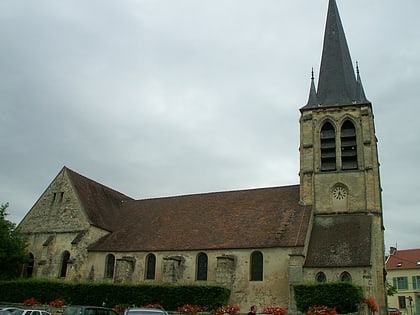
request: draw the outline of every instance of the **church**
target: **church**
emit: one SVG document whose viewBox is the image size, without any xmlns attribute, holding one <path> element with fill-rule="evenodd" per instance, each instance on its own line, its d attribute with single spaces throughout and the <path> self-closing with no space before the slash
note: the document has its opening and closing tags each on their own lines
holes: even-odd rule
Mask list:
<svg viewBox="0 0 420 315">
<path fill-rule="evenodd" d="M 59 278 L 65 281 L 106 281 L 120 283 L 214 284 L 228 287 L 231 291 L 230 301 L 240 305 L 243 311 L 255 304 L 260 308 L 269 305 L 287 306 L 290 312 L 296 311 L 293 284 L 348 281 L 363 288 L 365 296 L 374 298 L 380 309 L 380 314 L 386 314 L 384 250 L 384 232 L 378 155 L 372 104 L 366 98 L 358 68 L 354 69 L 337 6 L 336 0 L 329 0 L 320 69 L 317 87 L 312 73 L 307 104 L 295 110 L 300 110 L 300 157 L 299 184 L 284 186 L 197 194 L 137 200 L 82 175 L 66 167 L 61 169 L 18 226 L 19 231 L 28 237 L 28 251 L 30 262 L 25 270 L 26 276 Z"/>
</svg>

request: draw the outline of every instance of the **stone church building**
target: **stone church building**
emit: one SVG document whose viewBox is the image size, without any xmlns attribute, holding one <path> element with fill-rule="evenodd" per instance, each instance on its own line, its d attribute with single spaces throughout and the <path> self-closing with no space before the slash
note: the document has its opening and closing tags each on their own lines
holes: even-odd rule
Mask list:
<svg viewBox="0 0 420 315">
<path fill-rule="evenodd" d="M 380 314 L 386 314 L 386 301 L 384 279 L 384 234 L 379 166 L 372 105 L 365 96 L 358 68 L 354 69 L 335 0 L 329 0 L 321 63 L 317 89 L 312 76 L 307 104 L 300 108 L 300 183 L 296 185 L 187 195 L 139 200 L 134 199 L 65 167 L 61 170 L 20 223 L 18 229 L 28 236 L 31 262 L 26 269 L 27 276 L 59 278 L 65 280 L 83 280 L 134 283 L 217 284 L 231 288 L 231 302 L 240 304 L 244 311 L 254 304 L 260 307 L 271 304 L 288 306 L 291 311 L 296 309 L 293 291 L 294 283 L 350 281 L 363 287 L 366 296 L 374 298 L 380 307 Z"/>
</svg>

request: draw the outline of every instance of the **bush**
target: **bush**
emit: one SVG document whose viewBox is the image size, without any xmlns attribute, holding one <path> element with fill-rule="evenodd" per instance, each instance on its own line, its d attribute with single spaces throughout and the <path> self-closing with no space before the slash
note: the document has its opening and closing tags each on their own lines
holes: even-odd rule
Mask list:
<svg viewBox="0 0 420 315">
<path fill-rule="evenodd" d="M 159 304 L 167 310 L 177 311 L 178 306 L 187 304 L 203 306 L 203 310 L 214 310 L 219 306 L 227 303 L 230 295 L 230 291 L 224 287 L 212 286 L 189 286 L 167 285 L 139 285 L 104 283 L 77 283 L 65 281 L 61 281 L 32 279 L 22 279 L 15 281 L 4 281 L 0 282 L 0 292 L 2 292 L 2 300 L 6 302 L 17 303 L 22 303 L 24 300 L 32 298 L 41 303 L 47 304 L 53 301 L 64 301 L 69 304 L 92 305 L 100 306 L 104 303 L 109 307 L 113 307 L 117 305 L 134 305 L 138 306 L 150 304 Z"/>
<path fill-rule="evenodd" d="M 361 287 L 353 285 L 351 283 L 342 282 L 338 283 L 323 283 L 319 284 L 297 285 L 294 286 L 296 303 L 298 310 L 304 313 L 315 306 L 320 306 L 320 305 L 336 309 L 339 314 L 343 314 L 355 312 L 357 311 L 357 306 L 363 299 L 363 291 Z"/>
</svg>

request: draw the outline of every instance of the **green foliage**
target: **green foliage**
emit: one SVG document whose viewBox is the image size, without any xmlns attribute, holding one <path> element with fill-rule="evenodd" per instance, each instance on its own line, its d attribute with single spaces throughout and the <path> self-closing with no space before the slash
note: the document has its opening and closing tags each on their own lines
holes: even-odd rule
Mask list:
<svg viewBox="0 0 420 315">
<path fill-rule="evenodd" d="M 20 275 L 20 266 L 26 262 L 28 258 L 25 250 L 26 246 L 26 242 L 16 231 L 15 224 L 7 220 L 6 219 L 7 214 L 6 210 L 10 204 L 6 203 L 0 205 L 0 279 L 12 279 Z"/>
<path fill-rule="evenodd" d="M 346 282 L 341 282 L 339 283 L 322 283 L 318 284 L 296 285 L 294 286 L 295 294 L 295 298 L 298 310 L 304 313 L 311 307 L 323 305 L 331 308 L 336 307 L 338 314 L 344 314 L 357 311 L 357 304 L 363 300 L 363 292 L 362 288 Z"/>
<path fill-rule="evenodd" d="M 117 305 L 129 306 L 134 305 L 138 306 L 150 304 L 160 304 L 167 310 L 177 311 L 177 307 L 185 304 L 200 305 L 206 310 L 213 310 L 217 307 L 227 303 L 231 292 L 226 288 L 214 286 L 194 286 L 162 285 L 137 285 L 106 283 L 98 283 L 90 282 L 84 283 L 42 279 L 21 279 L 14 281 L 0 281 L 0 292 L 2 292 L 2 300 L 15 303 L 22 303 L 26 298 L 34 297 L 39 301 L 43 303 L 48 303 L 57 299 L 64 300 L 67 304 L 94 305 L 100 306 L 104 303 L 111 308 Z"/>
<path fill-rule="evenodd" d="M 387 281 L 386 284 L 386 288 L 387 294 L 388 296 L 392 296 L 397 293 L 397 288 L 389 283 Z"/>
</svg>

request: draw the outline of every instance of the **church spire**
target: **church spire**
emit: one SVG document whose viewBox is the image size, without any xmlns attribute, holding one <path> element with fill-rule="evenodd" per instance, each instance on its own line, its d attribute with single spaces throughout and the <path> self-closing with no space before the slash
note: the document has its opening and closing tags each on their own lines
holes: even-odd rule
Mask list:
<svg viewBox="0 0 420 315">
<path fill-rule="evenodd" d="M 317 99 L 321 107 L 350 105 L 366 101 L 366 98 L 360 99 L 358 92 L 358 83 L 356 79 L 344 31 L 335 0 L 330 0 L 328 8 L 324 39 L 323 49 L 321 63 L 317 93 Z M 308 108 L 307 104 L 304 108 Z"/>
<path fill-rule="evenodd" d="M 318 103 L 316 91 L 314 81 L 314 72 L 312 67 L 311 78 L 311 82 L 309 95 L 307 104 L 303 107 L 306 108 L 313 108 L 318 106 Z"/>
<path fill-rule="evenodd" d="M 357 100 L 362 103 L 369 103 L 369 102 L 366 98 L 363 87 L 360 74 L 359 71 L 359 69 L 357 61 L 356 62 L 356 69 L 357 77 L 356 75 L 357 91 Z"/>
</svg>

